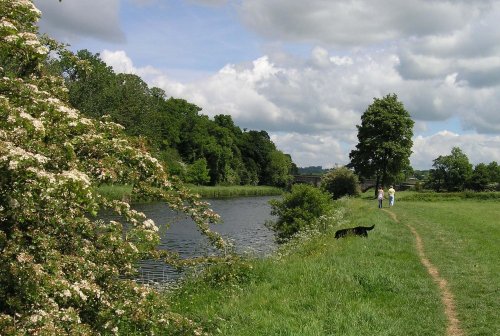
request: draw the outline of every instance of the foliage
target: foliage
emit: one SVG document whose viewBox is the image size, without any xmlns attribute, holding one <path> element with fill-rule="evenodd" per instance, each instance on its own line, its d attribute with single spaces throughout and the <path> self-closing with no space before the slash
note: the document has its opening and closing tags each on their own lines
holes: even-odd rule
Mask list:
<svg viewBox="0 0 500 336">
<path fill-rule="evenodd" d="M 243 257 L 232 256 L 223 262 L 218 262 L 203 269 L 201 276 L 204 282 L 212 287 L 221 287 L 229 285 L 233 285 L 236 286 L 250 282 L 254 276 L 252 272 L 252 264 L 250 259 Z"/>
<path fill-rule="evenodd" d="M 455 147 L 451 149 L 451 154 L 446 156 L 440 156 L 433 161 L 433 169 L 430 170 L 429 175 L 428 186 L 437 191 L 447 190 L 448 191 L 460 191 L 464 189 L 468 181 L 472 175 L 472 166 L 469 162 L 469 158 L 465 155 L 459 147 Z"/>
<path fill-rule="evenodd" d="M 278 240 L 282 241 L 290 238 L 297 233 L 308 228 L 312 228 L 320 216 L 325 215 L 331 206 L 331 196 L 317 188 L 306 184 L 297 184 L 292 186 L 291 191 L 282 195 L 282 200 L 270 200 L 272 210 L 270 214 L 278 216 L 277 220 L 269 224 L 276 233 Z"/>
<path fill-rule="evenodd" d="M 273 186 L 284 187 L 288 186 L 291 182 L 293 178 L 290 174 L 292 167 L 292 161 L 290 155 L 285 154 L 278 150 L 273 150 L 275 151 L 270 152 L 268 157 L 269 157 L 266 176 L 268 177 L 269 184 Z"/>
<path fill-rule="evenodd" d="M 193 164 L 188 167 L 186 175 L 186 182 L 191 183 L 198 185 L 205 185 L 210 181 L 209 170 L 207 167 L 207 163 L 206 159 L 203 158 L 196 160 Z"/>
<path fill-rule="evenodd" d="M 396 94 L 392 94 L 379 99 L 375 98 L 374 101 L 367 109 L 361 117 L 361 125 L 357 125 L 358 133 L 358 143 L 355 149 L 350 152 L 351 165 L 359 176 L 365 178 L 376 177 L 376 185 L 375 192 L 379 185 L 387 185 L 393 182 L 399 173 L 409 169 L 410 165 L 409 158 L 411 154 L 413 130 L 414 121 L 413 121 L 401 102 L 397 98 Z"/>
<path fill-rule="evenodd" d="M 68 93 L 62 78 L 51 75 L 50 53 L 68 57 L 67 51 L 55 41 L 38 39 L 36 24 L 40 12 L 28 0 L 0 0 L 0 73 L 0 335 L 73 335 L 106 334 L 153 334 L 178 329 L 191 334 L 200 332 L 194 322 L 172 312 L 153 289 L 138 284 L 132 280 L 136 275 L 136 262 L 144 258 L 161 259 L 175 265 L 183 265 L 182 261 L 169 251 L 156 249 L 160 240 L 156 223 L 144 214 L 131 209 L 127 202 L 100 197 L 96 190 L 100 184 L 133 184 L 132 196 L 138 194 L 164 200 L 171 208 L 189 214 L 204 234 L 218 247 L 225 248 L 226 244 L 221 237 L 209 229 L 209 225 L 220 218 L 181 184 L 168 176 L 163 166 L 144 149 L 144 141 L 126 138 L 122 127 L 104 116 L 99 120 L 86 118 L 67 104 Z M 126 231 L 122 222 L 97 220 L 95 216 L 99 208 L 108 208 L 124 217 L 128 222 Z M 88 63 L 73 59 L 84 70 Z"/>
<path fill-rule="evenodd" d="M 485 191 L 488 187 L 489 182 L 490 184 L 490 176 L 487 165 L 482 162 L 474 167 L 474 169 L 469 179 L 466 183 L 467 187 L 475 191 Z"/>
<path fill-rule="evenodd" d="M 487 165 L 488 174 L 489 176 L 489 180 L 491 183 L 495 183 L 500 184 L 500 167 L 496 161 L 493 161 Z"/>
<path fill-rule="evenodd" d="M 349 169 L 345 167 L 341 167 L 330 171 L 322 176 L 321 185 L 322 189 L 330 193 L 335 200 L 344 196 L 356 196 L 361 193 L 359 181 L 357 175 L 355 174 Z"/>
<path fill-rule="evenodd" d="M 92 117 L 99 117 L 110 114 L 112 120 L 123 125 L 127 134 L 144 137 L 146 144 L 157 158 L 167 163 L 170 172 L 184 178 L 181 161 L 189 166 L 201 158 L 206 160 L 209 171 L 211 185 L 225 184 L 238 185 L 255 184 L 281 186 L 287 183 L 294 165 L 288 160 L 281 159 L 285 154 L 277 150 L 267 133 L 263 131 L 243 131 L 236 126 L 230 115 L 216 115 L 213 120 L 201 113 L 201 108 L 184 100 L 171 97 L 167 99 L 164 91 L 158 88 L 149 88 L 139 76 L 128 74 L 117 74 L 101 60 L 99 54 L 92 54 L 84 49 L 73 55 L 66 55 L 59 60 L 51 62 L 51 69 L 64 75 L 69 92 L 70 103 L 86 115 Z M 89 72 L 79 68 L 77 60 L 85 60 L 92 70 Z"/>
<path fill-rule="evenodd" d="M 310 166 L 306 167 L 302 167 L 298 168 L 298 174 L 309 175 L 321 175 L 328 172 L 330 170 L 326 169 L 322 169 L 324 168 L 321 166 Z"/>
</svg>

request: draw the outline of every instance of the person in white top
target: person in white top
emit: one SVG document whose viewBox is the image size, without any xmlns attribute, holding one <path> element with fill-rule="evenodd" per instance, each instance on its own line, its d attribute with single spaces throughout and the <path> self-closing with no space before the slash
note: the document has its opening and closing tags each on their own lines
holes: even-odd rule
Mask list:
<svg viewBox="0 0 500 336">
<path fill-rule="evenodd" d="M 382 186 L 380 186 L 378 190 L 378 207 L 381 208 L 383 207 L 383 205 L 384 191 Z"/>
</svg>

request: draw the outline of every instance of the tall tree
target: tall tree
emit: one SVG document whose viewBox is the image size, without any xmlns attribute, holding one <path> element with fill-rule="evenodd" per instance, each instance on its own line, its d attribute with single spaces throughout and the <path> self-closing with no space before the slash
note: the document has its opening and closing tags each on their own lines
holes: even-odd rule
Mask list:
<svg viewBox="0 0 500 336">
<path fill-rule="evenodd" d="M 473 170 L 468 158 L 459 147 L 453 147 L 450 155 L 444 156 L 440 156 L 433 161 L 433 169 L 430 170 L 429 175 L 429 184 L 434 190 L 439 191 L 443 189 L 450 191 L 462 191 L 472 175 Z"/>
<path fill-rule="evenodd" d="M 411 148 L 413 144 L 412 139 L 414 122 L 402 102 L 398 101 L 397 94 L 390 94 L 380 99 L 374 97 L 374 102 L 370 105 L 361 117 L 361 125 L 357 125 L 358 133 L 358 143 L 355 149 L 350 152 L 351 165 L 362 178 L 376 178 L 376 190 L 381 185 L 386 185 L 394 180 L 397 175 L 410 167 L 409 158 L 412 152 Z"/>
</svg>

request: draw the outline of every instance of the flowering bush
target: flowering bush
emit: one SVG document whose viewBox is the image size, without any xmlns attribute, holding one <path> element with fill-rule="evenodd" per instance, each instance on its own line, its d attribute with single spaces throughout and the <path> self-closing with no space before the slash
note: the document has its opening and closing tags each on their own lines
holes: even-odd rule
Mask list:
<svg viewBox="0 0 500 336">
<path fill-rule="evenodd" d="M 161 164 L 144 150 L 140 142 L 127 139 L 120 126 L 106 119 L 94 120 L 82 117 L 79 112 L 67 105 L 67 93 L 63 78 L 51 76 L 46 66 L 53 54 L 70 53 L 53 40 L 38 37 L 35 24 L 41 13 L 29 0 L 0 0 L 0 269 L 0 335 L 46 335 L 131 334 L 177 332 L 202 333 L 193 322 L 171 312 L 154 290 L 134 282 L 137 261 L 147 258 L 161 258 L 176 265 L 182 262 L 172 253 L 157 249 L 159 238 L 157 225 L 144 214 L 131 209 L 127 202 L 105 200 L 94 191 L 101 183 L 128 183 L 134 185 L 133 193 L 165 200 L 171 208 L 188 213 L 202 232 L 218 247 L 225 248 L 225 242 L 208 227 L 219 220 L 218 215 L 176 181 L 169 178 Z M 106 222 L 94 218 L 100 208 L 108 208 L 124 216 L 130 224 L 125 232 L 123 224 L 115 221 Z"/>
</svg>

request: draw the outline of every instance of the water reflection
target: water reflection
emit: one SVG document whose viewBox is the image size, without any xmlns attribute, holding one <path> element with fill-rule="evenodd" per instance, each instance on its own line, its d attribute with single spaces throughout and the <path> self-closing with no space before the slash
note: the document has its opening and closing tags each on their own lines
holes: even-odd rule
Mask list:
<svg viewBox="0 0 500 336">
<path fill-rule="evenodd" d="M 276 247 L 274 235 L 265 225 L 265 221 L 275 219 L 270 213 L 271 209 L 268 201 L 277 196 L 267 196 L 265 197 L 248 197 L 228 199 L 211 199 L 207 201 L 211 204 L 211 208 L 221 216 L 223 222 L 212 226 L 212 230 L 218 232 L 226 239 L 232 241 L 238 253 L 249 253 L 261 256 L 271 253 Z M 157 202 L 133 205 L 133 208 L 144 213 L 156 223 L 160 228 L 161 239 L 160 248 L 178 252 L 182 258 L 201 256 L 217 252 L 210 245 L 207 239 L 198 232 L 194 223 L 191 219 L 181 214 L 174 212 L 163 203 Z M 181 275 L 175 270 L 161 262 L 148 260 L 140 263 L 140 282 L 157 283 L 168 282 L 176 279 Z M 108 213 L 100 216 L 104 219 L 118 219 Z"/>
</svg>

